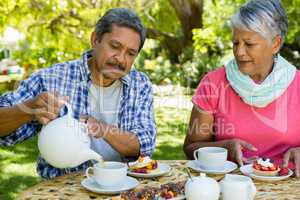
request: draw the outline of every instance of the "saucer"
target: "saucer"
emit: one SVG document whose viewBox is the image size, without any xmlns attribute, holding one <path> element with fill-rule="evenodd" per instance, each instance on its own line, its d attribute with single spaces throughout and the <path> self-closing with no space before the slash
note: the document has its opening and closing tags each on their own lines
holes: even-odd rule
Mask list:
<svg viewBox="0 0 300 200">
<path fill-rule="evenodd" d="M 288 175 L 282 176 L 265 176 L 257 175 L 253 173 L 252 164 L 247 164 L 249 165 L 245 165 L 241 167 L 240 166 L 240 171 L 245 175 L 249 176 L 254 179 L 262 181 L 278 181 L 286 179 L 290 177 L 293 173 L 293 172 L 290 168 L 289 171 Z"/>
<path fill-rule="evenodd" d="M 124 181 L 116 186 L 109 186 L 111 187 L 106 186 L 104 187 L 96 183 L 93 179 L 89 178 L 86 178 L 81 181 L 81 185 L 86 189 L 93 192 L 103 194 L 118 194 L 121 192 L 129 190 L 134 188 L 138 186 L 139 184 L 139 183 L 136 179 L 127 176 Z"/>
<path fill-rule="evenodd" d="M 158 163 L 158 165 L 157 169 L 152 171 L 153 172 L 147 173 L 142 173 L 130 172 L 132 171 L 128 170 L 127 174 L 131 176 L 142 178 L 151 178 L 161 176 L 169 172 L 170 172 L 171 168 L 169 165 L 162 163 Z"/>
<path fill-rule="evenodd" d="M 233 171 L 239 167 L 235 163 L 230 161 L 226 161 L 225 165 L 224 165 L 223 169 L 217 169 L 219 170 L 211 169 L 205 169 L 196 163 L 200 161 L 191 160 L 187 162 L 186 166 L 194 170 L 194 171 L 207 173 L 208 174 L 224 174 L 229 173 Z"/>
</svg>

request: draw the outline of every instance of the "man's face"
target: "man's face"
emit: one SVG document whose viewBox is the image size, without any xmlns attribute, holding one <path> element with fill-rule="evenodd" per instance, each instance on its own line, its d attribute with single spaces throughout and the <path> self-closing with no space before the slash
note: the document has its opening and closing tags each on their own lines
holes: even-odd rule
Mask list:
<svg viewBox="0 0 300 200">
<path fill-rule="evenodd" d="M 130 28 L 121 26 L 113 25 L 111 33 L 106 33 L 102 36 L 101 40 L 98 40 L 95 33 L 93 33 L 92 38 L 92 45 L 94 50 L 95 64 L 95 70 L 98 76 L 101 75 L 106 79 L 113 80 L 119 79 L 129 73 L 129 72 L 136 57 L 137 56 L 140 44 L 140 35 L 134 30 Z"/>
</svg>

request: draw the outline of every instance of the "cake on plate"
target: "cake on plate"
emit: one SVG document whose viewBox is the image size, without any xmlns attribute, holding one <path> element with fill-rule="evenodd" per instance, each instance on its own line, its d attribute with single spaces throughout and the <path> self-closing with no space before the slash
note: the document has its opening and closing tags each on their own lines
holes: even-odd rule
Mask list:
<svg viewBox="0 0 300 200">
<path fill-rule="evenodd" d="M 136 173 L 142 173 L 146 174 L 148 173 L 155 172 L 155 170 L 158 170 L 158 164 L 156 160 L 152 160 L 149 156 L 142 155 L 141 154 L 137 160 L 133 162 L 129 162 L 128 165 L 130 171 Z"/>
<path fill-rule="evenodd" d="M 260 158 L 254 162 L 252 166 L 252 167 L 254 174 L 261 176 L 283 176 L 288 175 L 289 171 L 289 169 L 287 168 L 282 168 L 277 165 L 274 163 L 273 163 L 271 159 L 267 158 Z"/>
</svg>

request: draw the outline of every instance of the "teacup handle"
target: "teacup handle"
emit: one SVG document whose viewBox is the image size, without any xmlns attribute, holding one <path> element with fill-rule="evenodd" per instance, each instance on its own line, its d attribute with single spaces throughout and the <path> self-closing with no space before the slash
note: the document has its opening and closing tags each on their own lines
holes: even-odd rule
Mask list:
<svg viewBox="0 0 300 200">
<path fill-rule="evenodd" d="M 198 150 L 195 150 L 193 154 L 195 160 L 198 160 Z"/>
<path fill-rule="evenodd" d="M 87 178 L 91 179 L 94 177 L 89 173 L 91 169 L 92 171 L 93 169 L 93 167 L 88 167 L 86 170 L 85 174 L 87 177 Z"/>
</svg>

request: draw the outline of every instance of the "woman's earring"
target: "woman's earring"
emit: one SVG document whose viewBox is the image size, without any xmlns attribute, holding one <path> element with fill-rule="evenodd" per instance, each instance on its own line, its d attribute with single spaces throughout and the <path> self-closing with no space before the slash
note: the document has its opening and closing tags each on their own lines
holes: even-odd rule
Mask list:
<svg viewBox="0 0 300 200">
<path fill-rule="evenodd" d="M 278 60 L 279 53 L 277 53 L 273 55 L 273 60 L 274 64 L 276 64 Z"/>
</svg>

